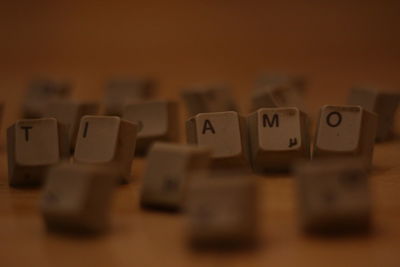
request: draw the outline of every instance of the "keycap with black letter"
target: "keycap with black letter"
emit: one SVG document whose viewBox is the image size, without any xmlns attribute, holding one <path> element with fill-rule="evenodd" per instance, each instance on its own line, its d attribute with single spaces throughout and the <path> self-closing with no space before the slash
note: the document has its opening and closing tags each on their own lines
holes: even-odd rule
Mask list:
<svg viewBox="0 0 400 267">
<path fill-rule="evenodd" d="M 186 130 L 188 143 L 193 144 L 197 144 L 203 146 L 209 146 L 212 150 L 212 165 L 218 167 L 232 166 L 239 167 L 248 166 L 248 154 L 247 137 L 245 121 L 237 112 L 231 111 L 225 112 L 201 113 L 189 119 L 186 123 Z"/>
<path fill-rule="evenodd" d="M 169 209 L 174 210 L 180 210 L 185 203 L 187 187 L 190 182 L 196 179 L 205 172 L 208 167 L 211 151 L 208 149 L 190 145 L 184 145 L 156 142 L 149 151 L 147 167 L 145 173 L 141 190 L 140 201 L 142 206 L 147 207 L 152 207 Z"/>
<path fill-rule="evenodd" d="M 245 177 L 241 177 L 232 172 L 214 174 L 217 177 L 210 177 L 202 179 L 198 179 L 191 184 L 189 189 L 187 210 L 188 218 L 188 237 L 191 245 L 198 248 L 218 246 L 232 246 L 236 247 L 254 245 L 257 241 L 258 226 L 257 221 L 258 212 L 257 203 L 257 189 L 254 178 Z"/>
<path fill-rule="evenodd" d="M 295 160 L 310 158 L 309 139 L 307 131 L 308 128 L 307 115 L 296 108 L 262 108 L 249 115 L 247 119 L 249 135 L 250 149 L 250 156 L 253 169 L 259 172 L 270 171 L 288 171 Z"/>
<path fill-rule="evenodd" d="M 162 141 L 177 142 L 179 137 L 179 122 L 178 103 L 173 101 L 156 100 L 152 101 L 148 101 L 132 104 L 125 106 L 122 118 L 129 121 L 138 123 L 141 127 L 137 137 L 136 150 L 137 154 L 146 154 L 151 144 L 156 141 Z"/>
<path fill-rule="evenodd" d="M 306 231 L 318 233 L 353 232 L 365 231 L 369 229 L 371 209 L 367 174 L 363 162 L 358 159 L 344 157 L 344 158 L 317 160 L 310 162 L 299 163 L 295 169 L 298 193 L 298 202 L 300 213 L 302 226 Z"/>
<path fill-rule="evenodd" d="M 354 88 L 352 89 L 348 100 L 348 104 L 353 105 L 359 105 L 371 112 L 375 112 L 378 116 L 378 121 L 376 141 L 384 141 L 390 139 L 393 135 L 393 129 L 395 114 L 400 102 L 400 92 L 380 90 L 371 88 L 364 87 L 366 88 Z"/>
<path fill-rule="evenodd" d="M 8 164 L 8 168 L 9 184 L 16 187 L 40 185 L 44 181 L 48 168 L 53 165 L 58 163 L 63 159 L 69 157 L 69 152 L 65 129 L 52 118 L 46 119 L 27 119 L 18 121 L 8 129 L 7 134 Z"/>
<path fill-rule="evenodd" d="M 321 110 L 314 143 L 313 158 L 345 156 L 352 156 L 362 158 L 367 168 L 371 167 L 375 139 L 377 128 L 377 115 L 368 111 L 359 106 L 323 106 Z"/>
<path fill-rule="evenodd" d="M 67 127 L 68 133 L 68 141 L 72 152 L 75 148 L 77 135 L 81 118 L 86 115 L 96 115 L 100 106 L 96 103 L 90 102 L 82 102 L 70 100 L 58 100 L 56 101 L 51 101 L 47 106 L 46 111 L 44 115 L 46 117 L 52 117 L 57 119 L 61 123 Z"/>
<path fill-rule="evenodd" d="M 106 89 L 105 106 L 105 115 L 121 116 L 125 105 L 132 103 L 138 102 L 149 99 L 154 96 L 155 92 L 155 83 L 152 79 L 146 78 L 123 77 L 121 78 L 116 78 L 109 82 Z"/>
<path fill-rule="evenodd" d="M 184 89 L 181 93 L 190 117 L 201 113 L 216 112 L 229 111 L 233 111 L 237 110 L 236 104 L 233 99 L 231 91 L 229 87 L 222 85 L 197 85 Z"/>
<path fill-rule="evenodd" d="M 62 163 L 52 168 L 49 173 L 46 182 L 41 202 L 41 211 L 47 228 L 52 231 L 60 231 L 80 233 L 98 233 L 102 232 L 108 228 L 110 219 L 109 212 L 114 189 L 117 182 L 117 176 L 115 171 L 111 168 L 98 166 L 99 165 Z"/>
<path fill-rule="evenodd" d="M 112 165 L 117 168 L 121 182 L 126 183 L 131 180 L 131 168 L 134 155 L 138 125 L 113 116 L 84 116 L 81 121 L 74 155 L 75 162 L 81 163 L 105 165 Z"/>
</svg>

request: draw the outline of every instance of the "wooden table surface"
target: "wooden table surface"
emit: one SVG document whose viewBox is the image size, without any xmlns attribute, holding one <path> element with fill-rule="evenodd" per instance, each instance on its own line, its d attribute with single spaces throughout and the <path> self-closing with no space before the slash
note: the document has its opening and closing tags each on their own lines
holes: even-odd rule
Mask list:
<svg viewBox="0 0 400 267">
<path fill-rule="evenodd" d="M 400 88 L 400 29 L 400 1 L 334 1 L 328 2 L 307 0 L 265 1 L 90 1 L 4 1 L 0 10 L 0 101 L 7 103 L 1 131 L 0 180 L 0 266 L 190 266 L 400 266 L 400 138 L 376 145 L 371 183 L 373 202 L 373 232 L 367 236 L 332 238 L 310 237 L 303 234 L 299 228 L 293 177 L 256 177 L 260 195 L 260 246 L 254 250 L 223 252 L 201 252 L 190 250 L 185 242 L 185 215 L 143 211 L 138 207 L 138 192 L 146 162 L 141 159 L 135 159 L 133 168 L 134 182 L 118 188 L 112 214 L 112 230 L 105 235 L 94 239 L 63 236 L 46 232 L 37 207 L 40 194 L 38 189 L 20 190 L 8 188 L 5 150 L 5 129 L 17 119 L 27 82 L 37 74 L 73 80 L 75 87 L 73 97 L 79 99 L 102 100 L 105 81 L 111 76 L 121 74 L 153 75 L 160 79 L 159 97 L 179 100 L 179 88 L 187 84 L 204 81 L 226 81 L 233 85 L 235 96 L 244 115 L 248 109 L 250 93 L 254 80 L 263 70 L 305 74 L 310 80 L 307 100 L 309 115 L 315 119 L 319 107 L 325 104 L 344 104 L 349 87 L 359 83 L 371 83 L 383 87 Z M 399 115 L 396 119 L 396 133 L 400 134 Z M 186 118 L 182 107 L 181 123 Z"/>
</svg>

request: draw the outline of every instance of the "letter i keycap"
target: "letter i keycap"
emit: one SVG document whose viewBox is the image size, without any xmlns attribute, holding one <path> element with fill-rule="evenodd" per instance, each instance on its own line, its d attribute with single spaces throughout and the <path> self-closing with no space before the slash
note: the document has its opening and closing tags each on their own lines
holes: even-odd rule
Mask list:
<svg viewBox="0 0 400 267">
<path fill-rule="evenodd" d="M 339 156 L 353 156 L 362 158 L 367 168 L 371 165 L 375 138 L 377 129 L 377 117 L 375 113 L 368 112 L 359 106 L 324 106 L 321 109 L 314 145 L 313 158 Z"/>
<path fill-rule="evenodd" d="M 138 130 L 138 125 L 121 119 L 119 117 L 107 116 L 84 116 L 81 121 L 74 155 L 74 160 L 79 163 L 97 164 L 104 165 L 112 165 L 117 167 L 121 181 L 125 183 L 130 181 L 131 177 L 131 167 L 134 156 L 136 142 L 136 138 Z"/>
<path fill-rule="evenodd" d="M 250 150 L 250 156 L 253 168 L 258 172 L 269 171 L 285 171 L 289 170 L 293 162 L 301 158 L 306 159 L 310 157 L 309 140 L 307 130 L 307 116 L 296 108 L 262 108 L 251 114 L 247 118 L 249 134 Z"/>
<path fill-rule="evenodd" d="M 11 186 L 25 186 L 40 185 L 44 180 L 49 167 L 57 163 L 62 159 L 67 157 L 69 153 L 67 143 L 65 142 L 66 134 L 56 120 L 52 118 L 46 119 L 29 119 L 17 121 L 14 125 L 9 128 L 7 135 L 9 182 Z"/>
<path fill-rule="evenodd" d="M 216 166 L 246 166 L 247 164 L 248 153 L 245 126 L 245 122 L 237 112 L 231 111 L 226 112 L 201 113 L 193 117 L 186 122 L 187 137 L 188 143 L 201 145 L 202 146 L 208 146 L 212 151 L 212 164 Z"/>
</svg>

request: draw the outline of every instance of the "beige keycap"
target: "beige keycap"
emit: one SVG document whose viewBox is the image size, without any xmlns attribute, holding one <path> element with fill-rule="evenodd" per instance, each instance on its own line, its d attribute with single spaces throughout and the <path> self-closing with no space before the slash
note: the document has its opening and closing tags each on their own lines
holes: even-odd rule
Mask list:
<svg viewBox="0 0 400 267">
<path fill-rule="evenodd" d="M 53 100 L 64 99 L 69 97 L 71 92 L 71 85 L 67 82 L 61 82 L 46 80 L 38 80 L 32 82 L 28 89 L 27 94 L 24 101 L 22 109 L 22 113 L 23 118 L 43 118 L 46 111 L 46 107 L 49 101 Z"/>
<path fill-rule="evenodd" d="M 277 107 L 296 107 L 303 111 L 305 110 L 304 99 L 304 94 L 299 88 L 292 85 L 284 84 L 270 84 L 260 87 L 253 91 L 251 99 L 252 103 L 252 110 L 256 110 L 260 108 Z"/>
<path fill-rule="evenodd" d="M 140 199 L 142 206 L 147 207 L 165 208 L 179 211 L 182 207 L 186 198 L 187 185 L 192 180 L 194 180 L 205 173 L 208 167 L 211 151 L 208 149 L 195 146 L 156 142 L 151 148 L 148 157 L 148 161 L 142 185 Z"/>
<path fill-rule="evenodd" d="M 200 113 L 216 112 L 229 111 L 233 111 L 237 110 L 230 88 L 225 86 L 219 85 L 196 85 L 189 88 L 184 89 L 181 94 L 184 101 L 190 117 Z"/>
<path fill-rule="evenodd" d="M 257 81 L 256 84 L 257 88 L 262 87 L 266 85 L 287 85 L 295 87 L 303 94 L 304 94 L 306 90 L 308 85 L 308 81 L 307 80 L 304 76 L 296 75 L 278 74 L 270 73 L 266 73 L 262 75 L 261 75 Z"/>
<path fill-rule="evenodd" d="M 75 162 L 82 163 L 117 166 L 121 182 L 126 183 L 131 180 L 131 170 L 134 154 L 138 129 L 138 125 L 121 119 L 119 117 L 107 116 L 84 116 L 81 121 L 74 155 Z"/>
<path fill-rule="evenodd" d="M 362 161 L 352 158 L 327 159 L 298 164 L 295 169 L 298 192 L 298 199 L 301 223 L 303 228 L 307 231 L 312 232 L 319 232 L 362 231 L 367 230 L 370 224 L 370 214 L 371 210 L 367 174 Z"/>
<path fill-rule="evenodd" d="M 49 167 L 59 162 L 60 160 L 69 156 L 66 140 L 66 132 L 56 120 L 52 118 L 46 119 L 28 119 L 18 121 L 8 129 L 7 136 L 8 162 L 8 166 L 9 184 L 16 187 L 21 186 L 25 186 L 40 185 L 44 180 Z"/>
<path fill-rule="evenodd" d="M 68 142 L 72 152 L 75 148 L 77 135 L 81 118 L 86 115 L 96 115 L 99 109 L 99 105 L 95 103 L 87 102 L 81 102 L 70 100 L 59 100 L 55 101 L 51 101 L 47 106 L 46 111 L 44 115 L 46 117 L 52 117 L 57 119 L 61 123 L 66 126 L 68 133 Z"/>
<path fill-rule="evenodd" d="M 155 100 L 132 104 L 125 106 L 122 118 L 129 121 L 138 123 L 142 127 L 137 136 L 136 150 L 137 154 L 146 154 L 151 144 L 156 141 L 164 141 L 177 142 L 179 138 L 179 122 L 178 103 L 171 101 Z"/>
<path fill-rule="evenodd" d="M 83 233 L 97 233 L 106 230 L 109 226 L 109 214 L 110 206 L 115 186 L 117 182 L 117 177 L 116 172 L 109 168 L 95 165 L 63 163 L 52 168 L 49 173 L 46 182 L 41 202 L 41 211 L 46 225 L 49 230 L 56 231 L 63 231 Z"/>
<path fill-rule="evenodd" d="M 209 147 L 212 149 L 212 165 L 221 167 L 226 166 L 248 166 L 247 157 L 248 159 L 248 152 L 247 137 L 245 121 L 237 112 L 231 111 L 225 112 L 201 113 L 187 120 L 186 127 L 187 140 L 189 144 L 196 144 Z"/>
<path fill-rule="evenodd" d="M 368 112 L 359 106 L 323 106 L 321 110 L 314 143 L 313 158 L 345 156 L 353 156 L 362 158 L 367 168 L 371 167 L 374 145 L 374 140 L 376 135 L 377 125 L 377 118 L 376 114 Z"/>
<path fill-rule="evenodd" d="M 250 156 L 253 169 L 259 172 L 272 171 L 285 171 L 289 170 L 294 162 L 300 159 L 310 159 L 309 139 L 307 131 L 308 127 L 307 115 L 296 108 L 262 108 L 249 115 L 247 119 L 249 135 L 250 151 Z"/>
<path fill-rule="evenodd" d="M 371 112 L 375 112 L 378 116 L 378 121 L 376 141 L 383 141 L 387 140 L 391 138 L 393 134 L 392 129 L 393 131 L 394 120 L 397 108 L 400 102 L 400 92 L 389 91 L 385 91 L 369 88 L 352 88 L 348 101 L 348 104 L 353 105 L 360 105 L 365 109 Z"/>
<path fill-rule="evenodd" d="M 213 177 L 195 180 L 191 184 L 188 196 L 187 214 L 188 218 L 188 237 L 191 244 L 196 247 L 219 246 L 241 246 L 254 245 L 257 240 L 258 227 L 257 220 L 258 213 L 257 202 L 257 190 L 255 182 L 252 178 L 244 177 L 240 177 L 232 172 L 213 174 L 217 177 Z"/>
<path fill-rule="evenodd" d="M 150 98 L 154 96 L 155 92 L 155 83 L 152 79 L 126 78 L 118 78 L 120 79 L 115 79 L 109 82 L 106 89 L 105 110 L 106 115 L 122 116 L 122 113 L 125 105 L 132 103 L 139 102 Z"/>
</svg>

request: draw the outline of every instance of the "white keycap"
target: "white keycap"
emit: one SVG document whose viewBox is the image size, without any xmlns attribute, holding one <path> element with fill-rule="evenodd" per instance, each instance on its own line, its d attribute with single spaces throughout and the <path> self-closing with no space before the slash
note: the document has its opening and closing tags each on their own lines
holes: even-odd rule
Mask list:
<svg viewBox="0 0 400 267">
<path fill-rule="evenodd" d="M 79 163 L 107 165 L 111 164 L 118 167 L 119 174 L 121 182 L 128 183 L 131 179 L 131 169 L 134 155 L 138 125 L 121 119 L 119 117 L 107 116 L 86 116 L 81 119 L 74 156 L 74 160 Z"/>
<path fill-rule="evenodd" d="M 129 121 L 137 123 L 142 127 L 138 134 L 137 139 L 136 150 L 137 154 L 146 154 L 150 146 L 156 141 L 161 141 L 178 142 L 179 136 L 179 121 L 180 121 L 178 109 L 178 103 L 171 101 L 156 100 L 154 101 L 148 101 L 132 104 L 125 106 L 122 118 Z"/>
<path fill-rule="evenodd" d="M 307 116 L 296 108 L 262 108 L 251 114 L 247 118 L 249 134 L 250 152 L 253 169 L 259 172 L 272 171 L 285 171 L 289 170 L 295 160 L 310 158 L 309 139 L 307 131 L 308 127 Z"/>
<path fill-rule="evenodd" d="M 149 207 L 156 207 L 177 210 L 181 209 L 186 199 L 187 184 L 205 172 L 208 166 L 211 152 L 207 149 L 195 146 L 183 145 L 167 143 L 161 143 L 157 142 L 152 147 L 149 153 L 147 167 L 145 173 L 141 190 L 141 195 L 140 199 L 142 206 Z"/>
</svg>

